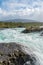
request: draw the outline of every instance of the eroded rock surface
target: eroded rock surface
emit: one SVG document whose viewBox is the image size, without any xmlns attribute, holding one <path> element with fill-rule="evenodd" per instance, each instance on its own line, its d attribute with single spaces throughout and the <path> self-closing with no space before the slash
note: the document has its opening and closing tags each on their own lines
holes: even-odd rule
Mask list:
<svg viewBox="0 0 43 65">
<path fill-rule="evenodd" d="M 0 46 L 0 65 L 36 65 L 37 60 L 36 59 L 35 57 L 30 55 L 30 54 L 25 53 L 22 49 L 23 49 L 23 46 L 20 45 L 15 43 L 11 43 L 7 44 L 1 43 Z M 21 47 L 22 47 L 22 48 L 21 49 Z"/>
<path fill-rule="evenodd" d="M 22 33 L 27 33 L 34 32 L 38 32 L 43 31 L 43 28 L 39 28 L 39 27 L 36 28 L 32 27 L 34 28 L 29 28 L 22 31 Z"/>
</svg>

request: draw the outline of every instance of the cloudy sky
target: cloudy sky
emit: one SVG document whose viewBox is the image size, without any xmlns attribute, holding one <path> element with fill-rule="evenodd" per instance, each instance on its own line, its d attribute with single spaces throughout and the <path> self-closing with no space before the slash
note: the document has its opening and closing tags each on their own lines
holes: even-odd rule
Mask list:
<svg viewBox="0 0 43 65">
<path fill-rule="evenodd" d="M 0 20 L 5 20 L 12 19 L 16 18 L 15 19 L 17 18 L 22 19 L 27 19 L 36 20 L 42 22 L 43 22 L 43 0 L 0 0 Z"/>
</svg>

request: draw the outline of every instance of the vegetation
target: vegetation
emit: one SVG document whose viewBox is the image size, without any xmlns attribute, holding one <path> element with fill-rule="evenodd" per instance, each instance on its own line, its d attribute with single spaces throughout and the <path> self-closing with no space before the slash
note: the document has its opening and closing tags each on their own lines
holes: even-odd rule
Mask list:
<svg viewBox="0 0 43 65">
<path fill-rule="evenodd" d="M 27 28 L 32 27 L 40 26 L 43 25 L 43 23 L 35 22 L 24 23 L 22 22 L 0 22 L 0 28 L 12 28 L 19 27 L 19 26 Z"/>
</svg>

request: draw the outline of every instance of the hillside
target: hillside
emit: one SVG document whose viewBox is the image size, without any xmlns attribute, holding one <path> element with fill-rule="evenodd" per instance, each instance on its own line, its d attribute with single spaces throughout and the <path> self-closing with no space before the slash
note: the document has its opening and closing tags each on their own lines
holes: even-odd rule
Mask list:
<svg viewBox="0 0 43 65">
<path fill-rule="evenodd" d="M 39 26 L 43 25 L 43 23 L 35 22 L 30 22 L 26 23 L 18 22 L 0 22 L 0 28 L 12 28 L 19 27 L 23 27 L 27 28 L 31 26 Z"/>
</svg>

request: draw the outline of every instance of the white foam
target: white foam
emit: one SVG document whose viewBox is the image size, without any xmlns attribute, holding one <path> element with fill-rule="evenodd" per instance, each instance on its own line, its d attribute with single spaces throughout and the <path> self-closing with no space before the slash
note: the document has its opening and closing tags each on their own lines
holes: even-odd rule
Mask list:
<svg viewBox="0 0 43 65">
<path fill-rule="evenodd" d="M 35 54 L 39 57 L 41 65 L 43 65 L 43 37 L 40 36 L 40 33 L 32 33 L 24 34 L 20 32 L 26 28 L 14 28 L 16 29 L 12 28 L 12 29 L 8 29 L 0 30 L 0 43 L 5 43 L 12 42 L 16 42 L 25 46 L 29 47 L 33 52 Z M 27 54 L 29 50 L 27 49 L 25 49 L 27 52 Z"/>
</svg>

